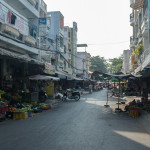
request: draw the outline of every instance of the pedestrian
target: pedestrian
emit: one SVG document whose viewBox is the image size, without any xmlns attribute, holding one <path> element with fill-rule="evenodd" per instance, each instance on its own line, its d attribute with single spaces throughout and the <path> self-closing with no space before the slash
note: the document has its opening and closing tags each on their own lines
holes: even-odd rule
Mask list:
<svg viewBox="0 0 150 150">
<path fill-rule="evenodd" d="M 92 92 L 92 84 L 90 84 L 89 87 L 89 94 L 93 93 Z"/>
</svg>

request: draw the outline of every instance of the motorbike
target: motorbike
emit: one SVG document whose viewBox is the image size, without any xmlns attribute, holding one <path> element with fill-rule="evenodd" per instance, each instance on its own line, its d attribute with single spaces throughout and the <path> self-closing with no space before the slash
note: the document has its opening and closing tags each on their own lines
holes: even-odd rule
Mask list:
<svg viewBox="0 0 150 150">
<path fill-rule="evenodd" d="M 75 90 L 67 89 L 65 93 L 63 94 L 62 101 L 70 100 L 74 100 L 78 101 L 80 98 L 80 93 L 79 92 Z"/>
<path fill-rule="evenodd" d="M 41 102 L 45 102 L 46 101 L 48 97 L 45 91 L 44 90 L 40 90 L 39 93 L 39 101 Z"/>
</svg>

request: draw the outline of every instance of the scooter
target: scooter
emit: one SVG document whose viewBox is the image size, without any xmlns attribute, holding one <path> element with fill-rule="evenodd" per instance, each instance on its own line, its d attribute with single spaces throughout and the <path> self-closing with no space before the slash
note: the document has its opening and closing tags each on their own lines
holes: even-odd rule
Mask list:
<svg viewBox="0 0 150 150">
<path fill-rule="evenodd" d="M 64 94 L 63 93 L 62 101 L 70 100 L 74 100 L 79 101 L 80 99 L 80 93 L 77 91 L 69 89 L 68 88 Z"/>
</svg>

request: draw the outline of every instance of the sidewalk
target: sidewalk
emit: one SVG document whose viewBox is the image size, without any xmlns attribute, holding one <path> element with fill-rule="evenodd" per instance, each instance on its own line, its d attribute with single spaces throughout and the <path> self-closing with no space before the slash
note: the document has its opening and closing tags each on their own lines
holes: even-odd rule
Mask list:
<svg viewBox="0 0 150 150">
<path fill-rule="evenodd" d="M 45 102 L 46 104 L 51 105 L 52 109 L 56 107 L 61 103 L 62 103 L 62 101 L 57 99 L 47 99 Z"/>
<path fill-rule="evenodd" d="M 150 134 L 150 112 L 148 112 L 143 110 L 142 109 L 141 114 L 137 119 L 140 125 L 141 124 L 143 126 L 146 131 Z M 122 109 L 124 112 L 125 105 L 130 102 L 134 100 L 134 99 L 137 100 L 141 100 L 141 97 L 139 96 L 126 96 L 122 98 L 120 98 L 120 102 L 123 101 L 125 101 L 125 104 L 123 104 L 119 105 L 120 109 Z M 113 110 L 114 112 L 116 107 L 117 108 L 118 105 L 116 104 L 110 103 L 111 107 Z M 115 97 L 116 99 L 118 98 L 116 97 Z"/>
</svg>

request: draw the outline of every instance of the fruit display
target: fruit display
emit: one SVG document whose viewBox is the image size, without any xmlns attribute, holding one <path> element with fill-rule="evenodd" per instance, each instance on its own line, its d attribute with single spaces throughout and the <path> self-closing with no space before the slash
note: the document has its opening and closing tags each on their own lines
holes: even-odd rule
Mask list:
<svg viewBox="0 0 150 150">
<path fill-rule="evenodd" d="M 6 103 L 2 101 L 0 103 L 0 114 L 4 114 L 8 111 L 8 107 L 7 103 Z"/>
<path fill-rule="evenodd" d="M 15 119 L 27 119 L 29 117 L 33 116 L 32 113 L 39 113 L 43 111 L 44 110 L 52 109 L 51 108 L 51 106 L 44 103 L 29 103 L 21 102 L 23 103 L 19 102 L 14 104 L 15 103 L 10 103 L 5 100 L 1 98 L 0 103 L 0 114 L 2 114 L 5 118 L 12 119 L 12 118 Z"/>
</svg>

